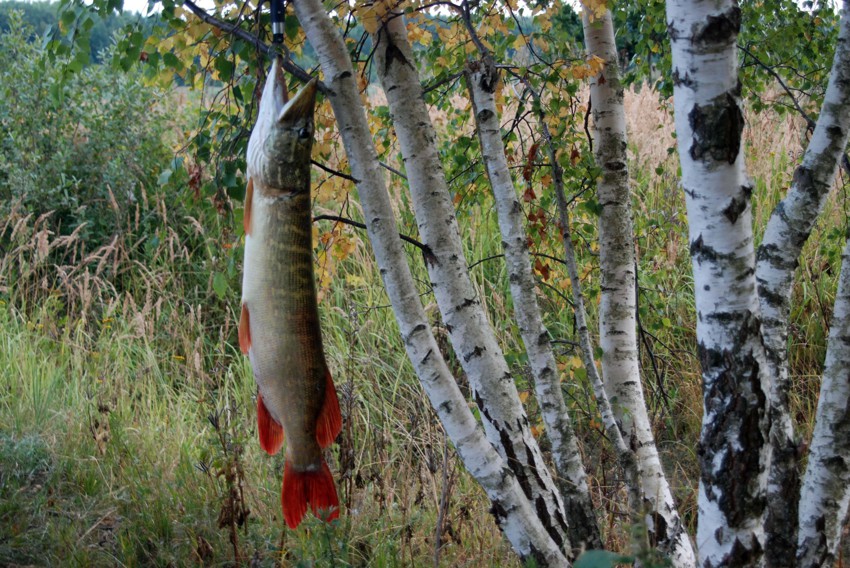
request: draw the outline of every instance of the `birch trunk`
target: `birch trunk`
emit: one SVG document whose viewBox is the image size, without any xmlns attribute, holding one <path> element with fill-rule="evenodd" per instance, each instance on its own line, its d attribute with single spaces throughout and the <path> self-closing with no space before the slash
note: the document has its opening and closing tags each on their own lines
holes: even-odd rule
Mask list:
<svg viewBox="0 0 850 568">
<path fill-rule="evenodd" d="M 796 169 L 790 190 L 771 215 L 758 255 L 756 274 L 762 319 L 762 334 L 773 380 L 769 394 L 769 409 L 771 422 L 770 439 L 773 450 L 768 486 L 767 547 L 766 554 L 772 566 L 792 565 L 797 545 L 797 502 L 799 495 L 798 446 L 788 407 L 790 383 L 787 355 L 788 322 L 792 287 L 800 253 L 823 207 L 833 182 L 850 133 L 850 2 L 845 0 L 839 35 L 828 86 L 821 111 L 801 165 Z M 811 539 L 810 528 L 804 541 Z M 811 514 L 799 516 L 809 519 Z M 805 499 L 806 506 L 812 505 Z"/>
<path fill-rule="evenodd" d="M 765 356 L 760 336 L 760 316 L 754 276 L 755 261 L 750 200 L 752 189 L 745 175 L 741 138 L 744 122 L 739 105 L 740 85 L 737 76 L 736 38 L 740 27 L 740 10 L 733 0 L 668 0 L 667 7 L 668 28 L 672 44 L 675 122 L 688 215 L 697 317 L 698 350 L 702 369 L 704 408 L 699 454 L 700 466 L 698 550 L 701 566 L 757 566 L 762 564 L 765 538 L 763 527 L 769 447 L 767 439 Z"/>
<path fill-rule="evenodd" d="M 826 359 L 817 411 L 817 418 L 800 500 L 798 545 L 798 567 L 803 568 L 828 567 L 834 564 L 843 526 L 846 521 L 850 499 L 850 242 L 842 255 L 842 266 L 832 319 Z"/>
<path fill-rule="evenodd" d="M 576 258 L 575 250 L 572 243 L 570 216 L 563 181 L 563 171 L 558 162 L 555 147 L 542 111 L 538 116 L 543 136 L 547 144 L 547 152 L 552 168 L 552 174 L 567 269 L 572 291 L 576 332 L 579 338 L 580 357 L 590 379 L 596 402 L 603 426 L 613 446 L 625 475 L 633 519 L 637 521 L 641 521 L 635 513 L 640 502 L 639 473 L 636 456 L 626 443 L 616 419 L 606 392 L 602 378 L 598 371 L 594 357 L 594 348 L 587 322 L 587 315 Z"/>
<path fill-rule="evenodd" d="M 385 92 L 394 126 L 403 156 L 420 237 L 429 248 L 426 264 L 436 300 L 453 346 L 469 379 L 488 437 L 517 477 L 526 497 L 534 504 L 543 525 L 557 545 L 572 559 L 572 551 L 565 508 L 536 440 L 532 434 L 511 373 L 469 276 L 455 213 L 436 146 L 436 135 L 423 99 L 421 85 L 403 19 L 400 15 L 392 15 L 376 35 L 375 58 L 377 73 Z"/>
<path fill-rule="evenodd" d="M 467 67 L 467 82 L 473 105 L 473 112 L 486 171 L 494 194 L 500 231 L 516 318 L 525 347 L 534 380 L 536 397 L 540 406 L 547 434 L 552 444 L 552 455 L 560 477 L 558 485 L 565 502 L 573 547 L 601 549 L 603 546 L 580 454 L 568 410 L 563 397 L 557 366 L 548 332 L 544 326 L 537 298 L 537 290 L 528 248 L 527 234 L 523 226 L 521 207 L 509 169 L 500 130 L 500 120 L 494 95 L 497 82 L 488 79 L 499 76 L 490 59 L 485 57 L 482 62 L 471 62 Z"/>
<path fill-rule="evenodd" d="M 627 144 L 623 89 L 620 81 L 618 60 L 610 9 L 591 23 L 588 8 L 582 14 L 584 35 L 588 53 L 604 60 L 603 73 L 590 81 L 597 165 L 601 171 L 597 186 L 598 201 L 600 205 L 599 236 L 601 278 L 600 327 L 600 344 L 602 348 L 602 373 L 606 390 L 623 433 L 637 457 L 642 504 L 636 504 L 647 512 L 645 520 L 651 544 L 669 556 L 675 567 L 694 567 L 696 561 L 691 543 L 678 513 L 670 488 L 663 471 L 646 408 L 640 374 L 636 316 L 637 305 L 634 244 L 629 175 L 627 163 Z"/>
<path fill-rule="evenodd" d="M 294 0 L 294 6 L 299 20 L 316 52 L 330 90 L 329 96 L 341 133 L 353 176 L 357 181 L 370 239 L 410 359 L 449 437 L 454 444 L 465 466 L 484 489 L 491 501 L 494 517 L 517 553 L 524 560 L 533 559 L 542 566 L 569 566 L 568 562 L 546 531 L 523 492 L 520 482 L 511 469 L 488 442 L 478 426 L 440 353 L 423 309 L 401 246 L 392 209 L 355 81 L 351 62 L 341 37 L 319 0 Z"/>
</svg>

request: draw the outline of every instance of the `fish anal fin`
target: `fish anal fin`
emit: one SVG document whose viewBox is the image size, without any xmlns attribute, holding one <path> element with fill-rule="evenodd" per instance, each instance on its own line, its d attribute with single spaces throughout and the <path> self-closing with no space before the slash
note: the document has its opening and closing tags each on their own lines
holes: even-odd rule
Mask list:
<svg viewBox="0 0 850 568">
<path fill-rule="evenodd" d="M 324 448 L 331 445 L 340 432 L 342 427 L 342 419 L 338 399 L 333 381 L 329 371 L 326 374 L 326 389 L 324 403 L 318 418 L 316 432 L 316 437 L 320 447 Z"/>
<path fill-rule="evenodd" d="M 248 307 L 245 303 L 242 302 L 240 318 L 238 329 L 238 334 L 240 349 L 243 354 L 247 354 L 251 347 L 250 318 Z"/>
<path fill-rule="evenodd" d="M 258 431 L 260 443 L 263 450 L 270 455 L 276 454 L 280 449 L 284 441 L 284 431 L 282 427 L 271 415 L 266 407 L 261 394 L 258 392 L 257 405 L 257 409 Z"/>
<path fill-rule="evenodd" d="M 244 205 L 243 224 L 245 235 L 251 235 L 252 229 L 252 219 L 253 197 L 254 189 L 253 178 L 249 178 L 246 190 Z"/>
<path fill-rule="evenodd" d="M 291 529 L 295 529 L 301 522 L 307 510 L 308 503 L 315 516 L 329 522 L 339 517 L 339 503 L 333 477 L 326 462 L 322 460 L 319 468 L 312 471 L 297 471 L 288 459 L 285 464 L 281 498 L 281 503 L 284 517 L 287 524 Z"/>
</svg>

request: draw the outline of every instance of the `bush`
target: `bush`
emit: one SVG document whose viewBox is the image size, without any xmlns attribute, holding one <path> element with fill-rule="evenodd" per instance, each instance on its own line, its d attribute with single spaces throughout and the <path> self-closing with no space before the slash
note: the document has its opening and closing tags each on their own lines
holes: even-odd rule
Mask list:
<svg viewBox="0 0 850 568">
<path fill-rule="evenodd" d="M 27 211 L 37 216 L 51 212 L 49 227 L 56 235 L 68 235 L 82 227 L 78 234 L 92 248 L 108 243 L 122 228 L 122 216 L 145 202 L 158 187 L 157 176 L 171 154 L 161 139 L 167 124 L 161 104 L 162 93 L 143 85 L 138 72 L 119 73 L 98 64 L 70 73 L 64 61 L 51 59 L 38 45 L 27 41 L 31 33 L 15 14 L 10 32 L 0 36 L 0 199 L 0 215 L 7 216 L 13 204 L 20 202 Z"/>
</svg>

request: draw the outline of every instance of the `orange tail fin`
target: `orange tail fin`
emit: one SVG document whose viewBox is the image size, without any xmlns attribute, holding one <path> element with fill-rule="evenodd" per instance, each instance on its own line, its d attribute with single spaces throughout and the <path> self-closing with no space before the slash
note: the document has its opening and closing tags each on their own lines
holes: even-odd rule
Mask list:
<svg viewBox="0 0 850 568">
<path fill-rule="evenodd" d="M 328 371 L 326 375 L 326 390 L 324 403 L 320 414 L 318 418 L 316 436 L 320 447 L 324 448 L 330 445 L 335 439 L 341 430 L 342 426 L 342 419 L 338 399 L 330 372 Z"/>
<path fill-rule="evenodd" d="M 295 471 L 288 459 L 285 464 L 281 500 L 284 517 L 287 524 L 291 529 L 295 529 L 301 522 L 309 504 L 314 514 L 318 517 L 328 522 L 339 517 L 339 504 L 333 477 L 326 463 L 322 459 L 321 468 L 317 471 Z"/>
<path fill-rule="evenodd" d="M 247 354 L 251 346 L 250 325 L 250 318 L 247 306 L 243 303 L 241 306 L 240 322 L 238 328 L 238 334 L 240 349 L 243 354 Z"/>
<path fill-rule="evenodd" d="M 276 454 L 282 446 L 284 439 L 284 432 L 282 427 L 270 414 L 263 401 L 262 395 L 258 392 L 257 407 L 258 430 L 261 448 L 270 455 Z"/>
</svg>

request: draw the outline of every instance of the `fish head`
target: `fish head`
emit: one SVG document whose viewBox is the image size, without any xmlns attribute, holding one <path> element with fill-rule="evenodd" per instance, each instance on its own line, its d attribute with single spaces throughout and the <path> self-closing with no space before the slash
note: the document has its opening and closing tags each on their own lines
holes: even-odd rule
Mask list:
<svg viewBox="0 0 850 568">
<path fill-rule="evenodd" d="M 248 144 L 248 173 L 260 190 L 274 194 L 293 193 L 309 191 L 311 154 L 314 135 L 314 115 L 317 87 L 317 80 L 313 79 L 298 91 L 290 100 L 286 100 L 286 87 L 279 56 L 273 63 L 262 95 L 257 121 Z"/>
</svg>

